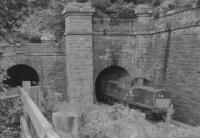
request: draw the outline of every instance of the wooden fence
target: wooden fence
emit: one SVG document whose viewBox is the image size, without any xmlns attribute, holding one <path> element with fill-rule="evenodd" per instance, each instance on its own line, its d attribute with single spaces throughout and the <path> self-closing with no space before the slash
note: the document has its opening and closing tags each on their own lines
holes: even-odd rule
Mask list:
<svg viewBox="0 0 200 138">
<path fill-rule="evenodd" d="M 20 94 L 20 95 L 22 99 L 24 107 L 24 114 L 21 118 L 21 124 L 22 134 L 22 138 L 60 138 L 53 128 L 53 127 L 47 120 L 41 112 L 40 109 L 41 105 L 38 99 L 40 99 L 40 91 L 39 87 L 32 88 L 31 87 L 29 92 L 25 91 L 25 89 L 20 87 L 19 86 Z M 34 91 L 34 95 L 33 92 L 30 91 Z"/>
</svg>

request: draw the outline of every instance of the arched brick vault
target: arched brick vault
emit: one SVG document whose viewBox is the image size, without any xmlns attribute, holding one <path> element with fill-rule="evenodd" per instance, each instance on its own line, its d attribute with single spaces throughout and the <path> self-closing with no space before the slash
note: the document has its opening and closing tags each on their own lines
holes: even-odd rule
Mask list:
<svg viewBox="0 0 200 138">
<path fill-rule="evenodd" d="M 93 67 L 95 68 L 94 73 L 94 84 L 98 76 L 101 72 L 107 68 L 112 67 L 110 66 L 115 66 L 120 67 L 124 69 L 128 72 L 128 74 L 136 78 L 142 78 L 146 79 L 150 81 L 152 81 L 151 78 L 150 78 L 144 74 L 146 74 L 146 71 L 143 75 L 142 73 L 141 75 L 136 73 L 136 70 L 133 69 L 132 65 L 128 64 L 130 63 L 124 62 L 120 62 L 117 64 L 109 64 L 111 63 L 107 64 L 98 64 L 95 66 Z"/>
<path fill-rule="evenodd" d="M 95 68 L 94 71 L 95 69 L 94 74 L 94 82 L 95 82 L 99 74 L 105 69 L 112 66 L 116 66 L 120 67 L 124 69 L 131 75 L 133 74 L 132 71 L 133 73 L 133 69 L 132 69 L 130 64 L 122 62 L 117 63 L 119 64 L 110 64 L 112 63 L 104 64 L 95 64 L 97 65 L 93 67 Z"/>
<path fill-rule="evenodd" d="M 141 77 L 151 81 L 151 78 L 147 76 L 149 75 L 147 74 L 152 74 L 152 72 L 148 72 L 144 70 L 143 69 L 141 74 L 139 73 L 138 72 L 136 68 L 136 65 L 131 63 L 127 60 L 128 57 L 124 58 L 119 58 L 117 62 L 113 63 L 109 61 L 98 60 L 94 61 L 94 83 L 100 73 L 105 69 L 111 66 L 116 66 L 120 67 L 124 69 L 128 72 L 128 74 L 136 78 Z"/>
<path fill-rule="evenodd" d="M 2 68 L 6 71 L 10 68 L 17 65 L 26 65 L 32 68 L 36 71 L 39 76 L 39 80 L 41 81 L 43 77 L 42 76 L 42 71 L 37 69 L 41 67 L 36 66 L 38 65 L 36 64 L 35 63 L 30 61 L 29 57 L 24 56 L 22 57 L 16 57 L 8 56 L 10 57 L 5 57 L 1 58 L 0 63 L 3 65 L 0 65 L 4 67 Z"/>
</svg>

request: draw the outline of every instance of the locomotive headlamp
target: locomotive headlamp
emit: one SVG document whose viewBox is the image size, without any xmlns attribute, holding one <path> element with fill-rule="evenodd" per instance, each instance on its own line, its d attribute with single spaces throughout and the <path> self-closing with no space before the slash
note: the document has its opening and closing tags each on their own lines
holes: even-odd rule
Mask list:
<svg viewBox="0 0 200 138">
<path fill-rule="evenodd" d="M 160 99 L 161 98 L 164 98 L 164 95 L 163 94 L 159 94 Z"/>
</svg>

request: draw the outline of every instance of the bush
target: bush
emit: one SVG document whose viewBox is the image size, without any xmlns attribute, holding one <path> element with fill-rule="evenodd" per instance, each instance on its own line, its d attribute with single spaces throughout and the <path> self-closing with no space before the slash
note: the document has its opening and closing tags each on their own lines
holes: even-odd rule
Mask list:
<svg viewBox="0 0 200 138">
<path fill-rule="evenodd" d="M 108 138 L 115 138 L 119 137 L 120 138 L 122 137 L 127 138 L 131 136 L 132 135 L 136 134 L 136 118 L 142 117 L 142 115 L 138 112 L 134 110 L 130 110 L 127 108 L 121 105 L 115 105 L 110 107 L 108 106 L 96 106 L 88 107 L 82 115 L 81 114 L 80 120 L 79 133 L 79 137 L 84 138 L 103 138 L 101 137 Z"/>
<path fill-rule="evenodd" d="M 101 15 L 103 13 L 103 14 L 107 14 L 109 16 L 117 18 L 134 18 L 135 16 L 135 9 L 134 11 L 135 6 L 132 2 L 128 3 L 123 0 L 118 0 L 114 2 L 114 4 L 109 0 L 95 0 L 92 2 L 92 6 L 97 9 L 97 13 L 99 10 L 100 12 L 96 14 Z M 101 11 L 102 13 L 100 13 Z"/>
<path fill-rule="evenodd" d="M 119 1 L 115 3 L 110 7 L 109 7 L 107 11 L 114 14 L 112 15 L 117 18 L 134 18 L 135 16 L 135 5 L 132 3 L 124 3 L 123 1 Z"/>
<path fill-rule="evenodd" d="M 43 30 L 49 30 L 55 32 L 56 36 L 61 37 L 63 33 L 64 24 L 64 20 L 60 12 L 55 9 L 51 8 L 49 9 L 39 9 L 35 10 L 35 11 L 30 17 L 26 18 L 25 22 L 23 23 L 21 29 L 20 27 L 20 31 L 28 36 L 30 40 L 36 40 L 40 39 L 41 35 Z"/>
<path fill-rule="evenodd" d="M 7 98 L 2 100 L 1 98 L 0 103 L 0 137 L 4 138 L 5 137 L 7 138 L 18 137 L 20 133 L 20 116 L 22 115 L 23 109 L 22 102 L 20 98 L 18 97 L 14 97 L 12 98 Z"/>
<path fill-rule="evenodd" d="M 92 6 L 95 7 L 95 8 L 100 10 L 104 12 L 107 12 L 107 8 L 109 8 L 112 4 L 110 0 L 93 0 L 92 2 Z"/>
<path fill-rule="evenodd" d="M 161 3 L 160 7 L 161 9 L 166 10 L 172 10 L 178 8 L 192 8 L 194 4 L 195 4 L 197 0 L 165 0 Z"/>
<path fill-rule="evenodd" d="M 122 105 L 117 104 L 112 106 L 100 105 L 95 105 L 87 107 L 84 112 L 83 111 L 80 117 L 79 136 L 81 138 L 129 138 L 133 137 L 152 138 L 200 138 L 200 132 L 199 128 L 185 128 L 168 123 L 151 123 L 146 120 L 145 121 L 144 115 L 140 112 L 133 109 L 131 109 Z"/>
</svg>

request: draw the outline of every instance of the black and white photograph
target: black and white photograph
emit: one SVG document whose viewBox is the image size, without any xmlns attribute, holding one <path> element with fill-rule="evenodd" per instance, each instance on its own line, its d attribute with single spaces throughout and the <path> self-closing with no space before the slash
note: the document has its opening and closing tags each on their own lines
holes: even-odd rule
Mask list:
<svg viewBox="0 0 200 138">
<path fill-rule="evenodd" d="M 200 138 L 200 0 L 0 0 L 0 138 Z"/>
</svg>

